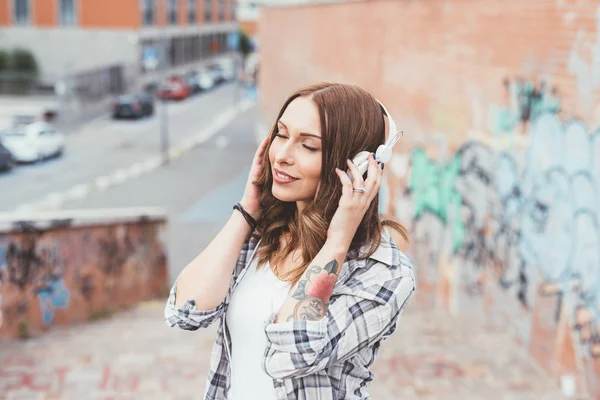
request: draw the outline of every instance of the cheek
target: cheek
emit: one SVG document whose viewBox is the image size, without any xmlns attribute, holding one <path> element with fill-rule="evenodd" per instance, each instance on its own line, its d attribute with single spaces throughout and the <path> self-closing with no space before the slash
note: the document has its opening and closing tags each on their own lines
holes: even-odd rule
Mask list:
<svg viewBox="0 0 600 400">
<path fill-rule="evenodd" d="M 321 162 L 320 158 L 317 160 L 311 160 L 312 162 L 307 163 L 306 168 L 305 166 L 306 176 L 310 177 L 311 181 L 315 181 L 315 184 L 319 182 L 320 181 L 321 171 Z"/>
</svg>

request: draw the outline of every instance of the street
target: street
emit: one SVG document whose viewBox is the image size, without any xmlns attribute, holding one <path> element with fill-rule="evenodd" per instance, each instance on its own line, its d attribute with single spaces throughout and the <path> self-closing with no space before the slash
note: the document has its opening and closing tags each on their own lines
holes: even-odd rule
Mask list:
<svg viewBox="0 0 600 400">
<path fill-rule="evenodd" d="M 107 175 L 138 162 L 160 155 L 161 146 L 160 123 L 161 103 L 155 102 L 156 110 L 152 117 L 139 120 L 111 120 L 109 116 L 100 118 L 86 125 L 79 131 L 68 135 L 64 154 L 60 157 L 31 165 L 23 165 L 8 173 L 0 174 L 0 211 L 10 211 L 50 198 L 57 194 Z M 242 90 L 235 84 L 227 84 L 218 87 L 212 91 L 195 96 L 182 102 L 168 102 L 169 116 L 169 137 L 170 145 L 174 145 L 203 131 L 218 116 L 232 109 L 241 100 Z"/>
</svg>

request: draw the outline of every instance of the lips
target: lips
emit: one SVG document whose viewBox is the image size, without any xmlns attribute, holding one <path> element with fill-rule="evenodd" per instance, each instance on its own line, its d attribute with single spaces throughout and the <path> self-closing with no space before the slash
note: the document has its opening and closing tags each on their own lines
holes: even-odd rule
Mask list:
<svg viewBox="0 0 600 400">
<path fill-rule="evenodd" d="M 285 173 L 282 171 L 275 168 L 273 170 L 273 178 L 276 183 L 287 183 L 295 181 L 299 179 L 290 175 Z"/>
<path fill-rule="evenodd" d="M 299 179 L 282 171 L 276 168 L 274 168 L 274 172 L 277 173 L 278 173 L 287 177 L 294 179 Z"/>
</svg>

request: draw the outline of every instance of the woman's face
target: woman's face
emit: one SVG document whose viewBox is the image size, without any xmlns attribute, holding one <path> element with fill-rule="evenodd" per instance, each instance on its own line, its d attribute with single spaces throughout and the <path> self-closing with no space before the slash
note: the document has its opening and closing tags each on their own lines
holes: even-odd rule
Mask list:
<svg viewBox="0 0 600 400">
<path fill-rule="evenodd" d="M 272 192 L 274 197 L 285 202 L 296 202 L 300 210 L 310 201 L 314 198 L 320 181 L 322 158 L 321 128 L 318 110 L 315 103 L 311 99 L 304 97 L 298 97 L 290 103 L 278 122 L 278 132 L 269 149 L 269 158 L 273 175 L 273 181 Z"/>
</svg>

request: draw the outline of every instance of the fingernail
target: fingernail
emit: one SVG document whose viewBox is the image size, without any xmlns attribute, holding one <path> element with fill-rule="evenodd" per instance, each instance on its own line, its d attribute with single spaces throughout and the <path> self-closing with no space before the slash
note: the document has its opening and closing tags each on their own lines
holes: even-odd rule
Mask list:
<svg viewBox="0 0 600 400">
<path fill-rule="evenodd" d="M 371 153 L 372 155 L 372 157 L 375 161 L 376 157 L 375 153 Z"/>
<path fill-rule="evenodd" d="M 348 159 L 348 161 L 350 161 L 353 165 L 354 163 L 352 159 Z"/>
<path fill-rule="evenodd" d="M 382 161 L 381 166 L 382 171 L 384 169 L 384 165 L 385 165 Z"/>
</svg>

